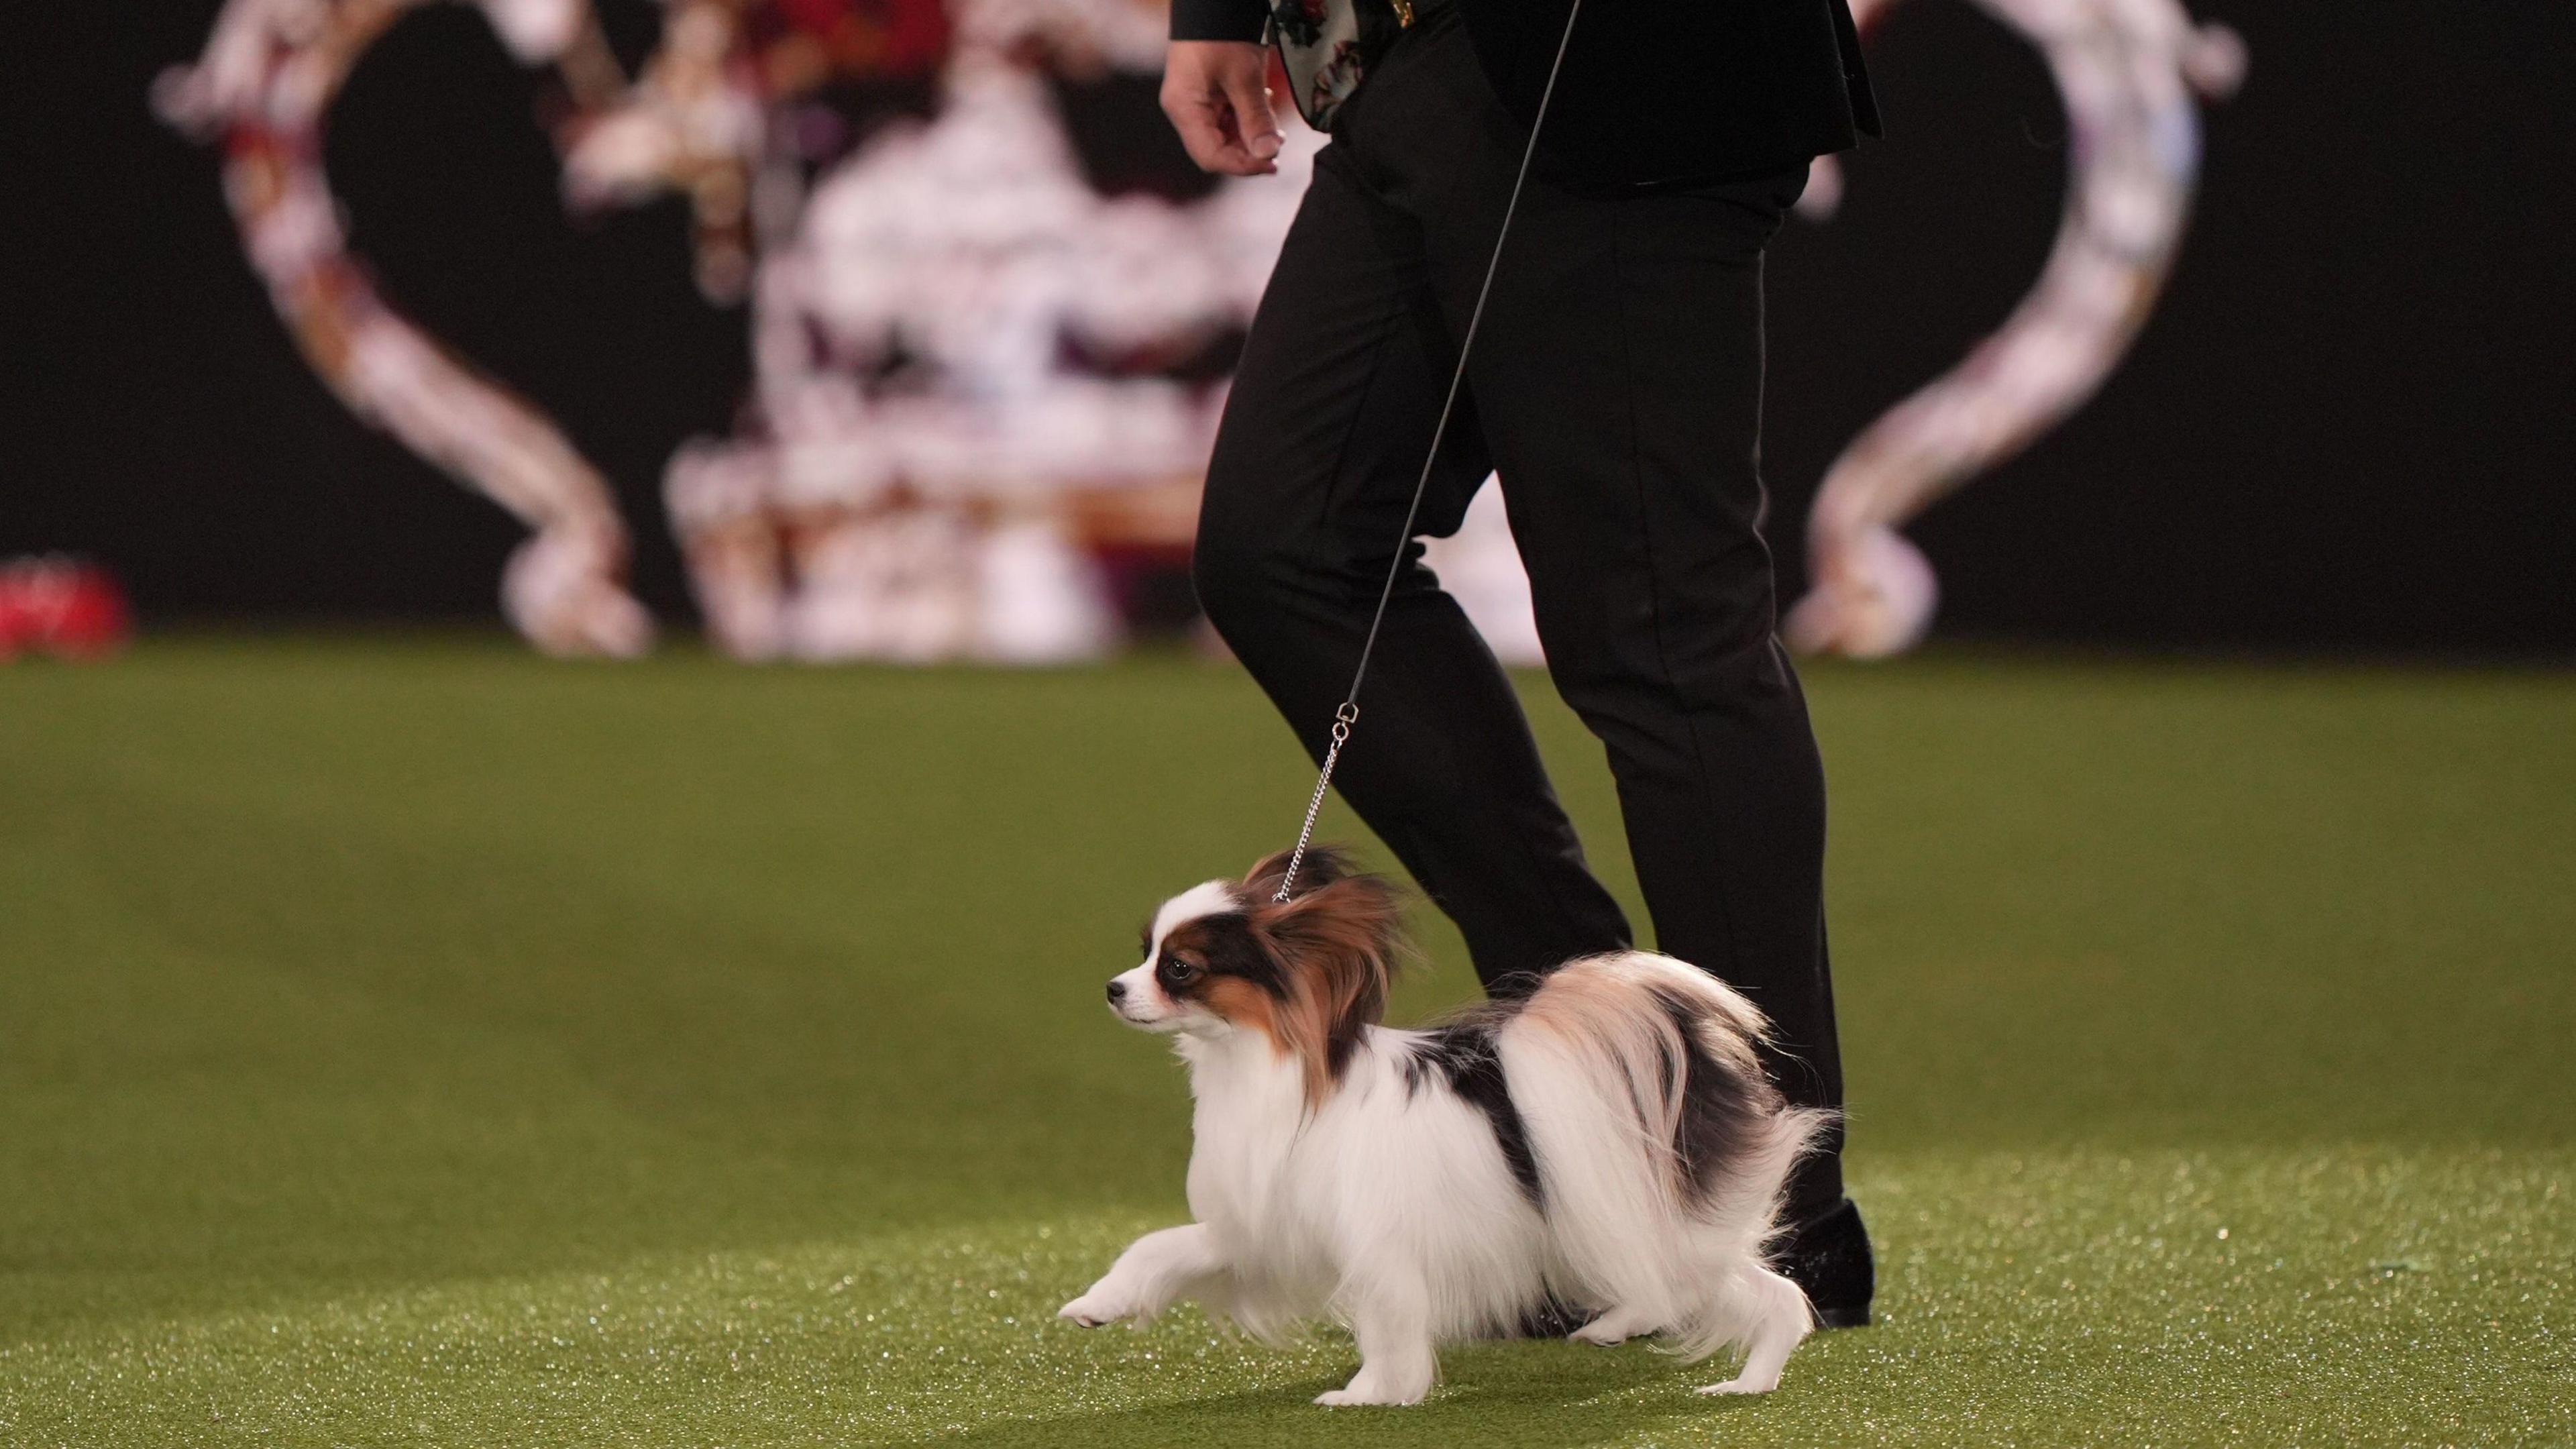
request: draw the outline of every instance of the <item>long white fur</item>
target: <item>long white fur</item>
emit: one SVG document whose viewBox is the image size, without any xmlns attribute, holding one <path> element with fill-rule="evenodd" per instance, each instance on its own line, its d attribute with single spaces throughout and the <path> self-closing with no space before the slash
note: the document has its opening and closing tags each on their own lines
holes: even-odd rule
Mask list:
<svg viewBox="0 0 2576 1449">
<path fill-rule="evenodd" d="M 1681 1113 L 1682 1044 L 1656 992 L 1693 1003 L 1702 1049 L 1755 1071 L 1751 1045 L 1768 1027 L 1756 1008 L 1714 978 L 1670 957 L 1633 952 L 1578 961 L 1560 969 L 1498 1036 L 1508 1090 L 1522 1115 L 1539 1168 L 1552 1244 L 1562 1261 L 1561 1295 L 1571 1301 L 1609 1304 L 1617 1327 L 1670 1334 L 1682 1356 L 1692 1361 L 1733 1346 L 1749 1353 L 1744 1376 L 1715 1390 L 1759 1393 L 1776 1385 L 1780 1363 L 1813 1326 L 1804 1293 L 1763 1265 L 1788 1173 L 1827 1120 L 1823 1113 L 1788 1109 L 1773 1114 L 1705 1201 L 1695 1204 L 1677 1190 L 1671 1143 Z"/>
<path fill-rule="evenodd" d="M 1701 1392 L 1763 1392 L 1777 1385 L 1783 1362 L 1812 1326 L 1804 1293 L 1763 1264 L 1786 1176 L 1825 1114 L 1784 1109 L 1708 1200 L 1694 1207 L 1678 1189 L 1671 1162 L 1680 1048 L 1655 988 L 1692 1003 L 1707 1050 L 1748 1063 L 1764 1019 L 1745 999 L 1689 965 L 1643 952 L 1575 961 L 1552 976 L 1496 1038 L 1510 1096 L 1523 1118 L 1540 1171 L 1544 1213 L 1521 1190 L 1486 1118 L 1433 1071 L 1409 1093 L 1404 1065 L 1422 1034 L 1372 1026 L 1323 1106 L 1309 1112 L 1300 1067 L 1265 1037 L 1162 994 L 1149 963 L 1129 972 L 1119 1014 L 1135 1025 L 1173 1032 L 1197 1101 L 1187 1195 L 1196 1222 L 1143 1237 L 1060 1316 L 1088 1325 L 1150 1317 L 1186 1298 L 1268 1341 L 1319 1317 L 1349 1326 L 1363 1365 L 1346 1387 L 1318 1397 L 1324 1405 L 1417 1403 L 1437 1379 L 1436 1344 L 1508 1332 L 1548 1298 L 1608 1306 L 1577 1338 L 1604 1343 L 1661 1331 L 1688 1360 L 1735 1347 L 1748 1355 L 1740 1376 Z M 1181 921 L 1223 909 L 1209 885 L 1172 901 L 1157 918 L 1154 943 Z"/>
</svg>

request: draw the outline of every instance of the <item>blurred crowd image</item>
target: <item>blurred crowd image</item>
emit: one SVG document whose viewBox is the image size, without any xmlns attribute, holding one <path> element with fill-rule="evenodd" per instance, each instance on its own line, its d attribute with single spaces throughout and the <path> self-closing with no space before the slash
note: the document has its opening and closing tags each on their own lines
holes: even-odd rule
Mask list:
<svg viewBox="0 0 2576 1449">
<path fill-rule="evenodd" d="M 476 0 L 517 61 L 553 72 L 561 102 L 549 118 L 568 206 L 591 210 L 678 192 L 694 215 L 696 284 L 711 301 L 748 301 L 754 381 L 733 434 L 690 440 L 667 461 L 663 497 L 710 640 L 735 658 L 1070 661 L 1113 651 L 1125 631 L 1113 570 L 1120 561 L 1185 562 L 1226 373 L 1323 137 L 1294 124 L 1276 177 L 1201 176 L 1162 131 L 1153 103 L 1166 23 L 1161 5 L 1130 0 L 673 0 L 640 64 L 620 59 L 587 0 Z M 1828 475 L 1809 529 L 1814 587 L 1787 625 L 1800 648 L 1876 656 L 1912 646 L 1932 621 L 1933 570 L 1896 528 L 2082 406 L 2150 312 L 2186 223 L 2199 162 L 2197 104 L 2238 84 L 2245 52 L 2229 30 L 2196 26 L 2172 0 L 1987 0 L 1995 16 L 2046 56 L 2076 133 L 2059 242 L 2026 300 L 1973 355 L 1867 429 Z M 409 318 L 351 250 L 322 154 L 333 98 L 370 46 L 422 0 L 227 0 L 199 61 L 164 74 L 154 100 L 168 122 L 218 147 L 245 251 L 309 364 L 349 409 L 517 517 L 530 530 L 499 583 L 507 617 L 548 652 L 629 657 L 651 648 L 659 625 L 625 584 L 632 529 L 598 470 L 544 413 Z M 1490 488 L 1430 559 L 1503 658 L 1534 664 L 1540 653 L 1508 527 Z M 1805 214 L 1828 220 L 1844 189 L 1830 157 L 1811 179 Z"/>
</svg>

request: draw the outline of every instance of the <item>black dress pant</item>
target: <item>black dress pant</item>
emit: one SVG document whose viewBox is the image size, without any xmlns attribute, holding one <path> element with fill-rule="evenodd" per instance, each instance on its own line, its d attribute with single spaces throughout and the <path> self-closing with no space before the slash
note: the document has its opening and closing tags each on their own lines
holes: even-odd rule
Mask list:
<svg viewBox="0 0 2576 1449">
<path fill-rule="evenodd" d="M 1767 1065 L 1794 1102 L 1838 1107 L 1842 1092 L 1820 902 L 1825 788 L 1803 696 L 1778 640 L 1757 453 L 1762 387 L 1762 251 L 1801 182 L 1791 175 L 1610 195 L 1532 181 L 1523 196 L 1417 534 L 1453 532 L 1476 486 L 1497 469 L 1556 687 L 1606 747 L 1659 949 L 1720 975 L 1770 1013 L 1781 1038 Z M 1342 111 L 1252 326 L 1211 463 L 1193 572 L 1211 621 L 1318 758 L 1361 647 L 1528 136 L 1496 101 L 1451 10 L 1441 5 L 1401 37 Z M 1571 957 L 1629 946 L 1629 923 L 1586 865 L 1503 671 L 1410 542 L 1336 783 L 1461 931 L 1488 990 L 1511 991 Z M 1792 1185 L 1793 1222 L 1842 1199 L 1838 1138 Z"/>
</svg>

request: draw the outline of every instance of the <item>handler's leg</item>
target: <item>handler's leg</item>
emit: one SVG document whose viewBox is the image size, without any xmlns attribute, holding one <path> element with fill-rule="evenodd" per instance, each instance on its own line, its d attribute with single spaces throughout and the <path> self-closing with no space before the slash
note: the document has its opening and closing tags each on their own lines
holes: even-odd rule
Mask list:
<svg viewBox="0 0 2576 1449">
<path fill-rule="evenodd" d="M 1212 622 L 1317 757 L 1354 668 L 1431 435 L 1454 352 L 1426 287 L 1420 229 L 1372 195 L 1362 169 L 1339 142 L 1326 150 L 1252 327 L 1210 467 L 1193 572 Z M 1628 927 L 1616 904 L 1586 869 L 1574 832 L 1556 801 L 1508 680 L 1460 609 L 1416 559 L 1411 546 L 1359 701 L 1362 715 L 1336 773 L 1336 786 L 1461 929 L 1485 982 L 1546 970 L 1571 957 L 1627 945 Z M 1444 461 L 1418 532 L 1450 532 L 1487 468 L 1471 416 L 1452 429 L 1462 446 Z"/>
<path fill-rule="evenodd" d="M 1843 1095 L 1821 911 L 1825 808 L 1822 768 L 1797 679 L 1776 637 L 1772 563 L 1760 530 L 1765 503 L 1757 459 L 1762 380 L 1761 251 L 1797 187 L 1780 181 L 1603 199 L 1532 187 L 1470 370 L 1515 531 L 1530 569 L 1541 633 L 1559 689 L 1606 745 L 1660 949 L 1723 976 L 1770 1014 L 1781 1036 L 1766 1065 L 1794 1102 L 1837 1107 Z M 1809 1219 L 1842 1201 L 1838 1136 L 1792 1182 L 1791 1220 Z"/>
</svg>

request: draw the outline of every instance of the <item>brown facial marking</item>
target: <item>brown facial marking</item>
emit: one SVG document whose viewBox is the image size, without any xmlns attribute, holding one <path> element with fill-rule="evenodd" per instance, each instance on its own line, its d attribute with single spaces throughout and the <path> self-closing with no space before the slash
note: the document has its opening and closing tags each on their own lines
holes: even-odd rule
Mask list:
<svg viewBox="0 0 2576 1449">
<path fill-rule="evenodd" d="M 1159 972 L 1163 963 L 1173 961 L 1184 962 L 1204 975 L 1217 953 L 1213 918 L 1201 917 L 1175 926 L 1154 948 Z"/>
<path fill-rule="evenodd" d="M 1269 993 L 1246 979 L 1235 976 L 1209 976 L 1201 979 L 1194 991 L 1195 997 L 1206 1009 L 1240 1029 L 1258 1031 L 1272 1042 L 1274 1049 L 1284 1051 L 1276 1001 Z"/>
<path fill-rule="evenodd" d="M 1367 1027 L 1382 1019 L 1390 981 L 1404 952 L 1401 899 L 1395 887 L 1380 878 L 1355 873 L 1343 852 L 1317 846 L 1303 860 L 1292 899 L 1284 903 L 1271 900 L 1288 862 L 1285 851 L 1256 864 L 1235 896 L 1243 909 L 1189 919 L 1148 945 L 1158 990 L 1266 1037 L 1280 1054 L 1298 1060 L 1309 1111 L 1320 1106 L 1341 1078 Z M 1171 962 L 1186 963 L 1177 978 L 1164 967 Z"/>
<path fill-rule="evenodd" d="M 1273 975 L 1241 915 L 1225 915 L 1189 920 L 1173 928 L 1155 948 L 1156 982 L 1167 994 L 1199 1006 L 1237 1026 L 1262 1031 L 1276 1044 L 1278 1039 L 1273 1000 L 1262 984 L 1246 975 L 1246 967 L 1256 967 L 1264 979 Z M 1178 984 L 1171 979 L 1174 967 L 1180 968 Z"/>
</svg>

